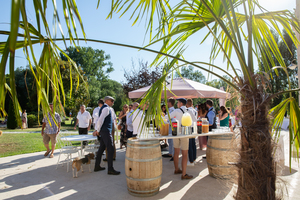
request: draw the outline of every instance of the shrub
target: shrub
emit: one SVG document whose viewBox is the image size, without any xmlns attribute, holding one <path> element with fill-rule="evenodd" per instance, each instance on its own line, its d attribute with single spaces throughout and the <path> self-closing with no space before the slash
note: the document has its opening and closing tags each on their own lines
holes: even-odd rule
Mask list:
<svg viewBox="0 0 300 200">
<path fill-rule="evenodd" d="M 33 126 L 38 124 L 38 119 L 35 115 L 31 114 L 27 116 L 28 126 L 28 128 L 32 128 Z"/>
<path fill-rule="evenodd" d="M 13 101 L 10 101 L 9 106 L 8 115 L 7 124 L 7 128 L 10 129 L 14 129 L 18 127 L 18 125 L 15 113 Z"/>
</svg>

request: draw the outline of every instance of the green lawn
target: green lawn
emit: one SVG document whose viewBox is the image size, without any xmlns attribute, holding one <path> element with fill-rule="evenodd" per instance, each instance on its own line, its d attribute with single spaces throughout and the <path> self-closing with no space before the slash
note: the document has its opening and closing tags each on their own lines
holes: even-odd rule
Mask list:
<svg viewBox="0 0 300 200">
<path fill-rule="evenodd" d="M 21 129 L 22 128 L 13 129 L 9 129 L 1 127 L 0 126 L 0 131 L 4 132 L 0 138 L 0 157 L 4 157 L 9 156 L 21 154 L 45 151 L 45 148 L 43 144 L 43 140 L 41 134 L 41 126 L 36 126 L 35 128 Z M 72 120 L 67 120 L 69 121 L 65 121 L 65 125 L 61 126 L 61 131 L 65 130 L 78 132 L 78 129 L 74 131 L 74 126 L 70 124 Z M 76 143 L 71 143 L 74 145 L 80 145 L 79 141 Z M 59 144 L 57 144 L 56 149 L 60 148 Z M 22 132 L 20 133 L 11 133 L 13 132 Z M 118 140 L 121 139 L 119 135 Z M 74 133 L 72 134 L 76 134 L 78 133 Z M 30 132 L 32 133 L 27 133 Z"/>
<path fill-rule="evenodd" d="M 13 129 L 9 129 L 2 127 L 0 127 L 0 131 L 5 132 L 25 132 L 23 133 L 30 132 L 41 132 L 41 126 L 35 126 L 37 127 L 24 129 L 19 128 Z M 74 126 L 68 125 L 63 125 L 65 126 L 61 126 L 61 130 L 76 131 L 72 128 L 74 128 Z"/>
<path fill-rule="evenodd" d="M 0 137 L 0 157 L 4 157 L 22 154 L 29 153 L 44 151 L 46 150 L 43 144 L 43 140 L 41 134 L 42 133 L 15 133 L 17 134 L 9 133 L 3 133 Z M 72 142 L 73 145 L 80 146 L 80 142 Z M 57 146 L 56 144 L 56 149 L 58 149 L 61 147 L 58 142 Z"/>
<path fill-rule="evenodd" d="M 45 148 L 43 144 L 42 137 L 40 133 L 21 133 L 19 134 L 3 134 L 0 138 L 0 157 L 3 157 L 15 155 L 29 153 L 43 151 L 45 151 Z"/>
</svg>

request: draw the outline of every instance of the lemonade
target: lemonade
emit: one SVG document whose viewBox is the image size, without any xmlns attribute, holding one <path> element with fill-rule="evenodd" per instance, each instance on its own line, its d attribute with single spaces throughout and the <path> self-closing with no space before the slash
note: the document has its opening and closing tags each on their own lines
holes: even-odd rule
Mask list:
<svg viewBox="0 0 300 200">
<path fill-rule="evenodd" d="M 184 126 L 191 126 L 192 124 L 192 119 L 189 113 L 185 113 L 182 117 L 181 121 L 181 125 Z"/>
</svg>

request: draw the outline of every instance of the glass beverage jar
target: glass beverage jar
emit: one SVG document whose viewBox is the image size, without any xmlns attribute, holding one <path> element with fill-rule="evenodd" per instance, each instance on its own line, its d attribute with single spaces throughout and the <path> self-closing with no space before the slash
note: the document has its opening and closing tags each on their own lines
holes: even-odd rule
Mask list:
<svg viewBox="0 0 300 200">
<path fill-rule="evenodd" d="M 185 127 L 188 127 L 192 125 L 192 119 L 189 113 L 188 114 L 187 112 L 183 114 L 181 121 L 181 125 Z"/>
<path fill-rule="evenodd" d="M 209 131 L 209 121 L 208 123 L 207 118 L 202 118 L 202 133 L 208 133 Z"/>
</svg>

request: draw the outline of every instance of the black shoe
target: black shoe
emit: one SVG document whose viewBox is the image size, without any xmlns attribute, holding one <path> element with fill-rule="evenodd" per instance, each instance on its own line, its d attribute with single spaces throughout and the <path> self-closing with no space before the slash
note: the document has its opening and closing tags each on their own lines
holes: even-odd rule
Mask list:
<svg viewBox="0 0 300 200">
<path fill-rule="evenodd" d="M 105 159 L 104 157 L 103 161 L 107 161 L 106 157 Z M 117 159 L 114 158 L 113 160 L 115 161 Z"/>
<path fill-rule="evenodd" d="M 105 170 L 105 167 L 102 167 L 98 166 L 100 167 L 95 167 L 94 170 L 94 172 Z"/>
<path fill-rule="evenodd" d="M 173 156 L 170 160 L 170 161 L 174 161 L 173 158 Z"/>
<path fill-rule="evenodd" d="M 202 156 L 203 159 L 206 159 L 206 156 Z"/>
<path fill-rule="evenodd" d="M 163 154 L 162 157 L 173 157 L 171 155 L 167 154 Z"/>
<path fill-rule="evenodd" d="M 108 171 L 108 174 L 111 175 L 119 175 L 121 173 L 119 171 L 113 170 L 112 171 Z"/>
</svg>

